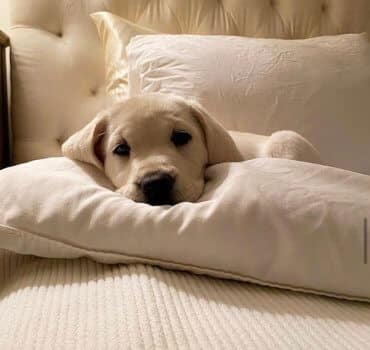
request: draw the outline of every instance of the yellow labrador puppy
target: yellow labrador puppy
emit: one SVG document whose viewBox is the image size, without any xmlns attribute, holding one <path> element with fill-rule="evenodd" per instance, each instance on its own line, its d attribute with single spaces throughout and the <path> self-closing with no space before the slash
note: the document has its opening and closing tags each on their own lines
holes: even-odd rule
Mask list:
<svg viewBox="0 0 370 350">
<path fill-rule="evenodd" d="M 150 94 L 126 99 L 103 111 L 85 127 L 69 138 L 62 146 L 62 151 L 65 156 L 75 160 L 90 163 L 105 172 L 120 193 L 134 201 L 143 202 L 153 205 L 173 204 L 184 201 L 196 201 L 203 192 L 205 167 L 224 162 L 234 162 L 259 157 L 280 157 L 315 162 L 319 159 L 317 152 L 311 144 L 298 134 L 287 131 L 277 132 L 270 137 L 236 132 L 229 133 L 198 104 L 179 97 L 156 94 Z"/>
</svg>

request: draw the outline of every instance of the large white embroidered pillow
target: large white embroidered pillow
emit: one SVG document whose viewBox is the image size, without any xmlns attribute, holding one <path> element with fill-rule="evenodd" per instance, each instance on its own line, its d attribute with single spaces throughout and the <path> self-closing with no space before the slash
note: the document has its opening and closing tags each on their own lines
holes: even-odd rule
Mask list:
<svg viewBox="0 0 370 350">
<path fill-rule="evenodd" d="M 210 167 L 207 171 L 208 182 L 204 194 L 197 203 L 183 203 L 170 207 L 154 207 L 141 203 L 134 203 L 115 192 L 107 179 L 96 168 L 64 158 L 52 158 L 24 164 L 0 171 L 0 247 L 18 253 L 57 258 L 74 258 L 87 256 L 101 262 L 116 263 L 146 263 L 215 276 L 340 297 L 370 301 L 370 265 L 365 262 L 364 219 L 370 212 L 370 176 L 318 165 L 279 159 L 260 159 L 239 163 L 226 163 Z"/>
<path fill-rule="evenodd" d="M 129 82 L 131 94 L 137 94 L 154 92 L 171 93 L 195 98 L 229 129 L 269 135 L 276 130 L 285 129 L 295 130 L 306 137 L 319 149 L 324 161 L 331 165 L 370 175 L 370 49 L 367 34 L 348 34 L 299 40 L 260 39 L 225 36 L 161 35 L 133 37 L 127 49 L 127 55 L 129 66 Z"/>
</svg>

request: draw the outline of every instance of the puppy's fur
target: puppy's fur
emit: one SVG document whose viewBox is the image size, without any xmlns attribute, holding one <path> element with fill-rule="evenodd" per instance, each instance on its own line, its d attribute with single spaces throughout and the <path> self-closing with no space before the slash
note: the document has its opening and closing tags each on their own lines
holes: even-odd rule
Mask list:
<svg viewBox="0 0 370 350">
<path fill-rule="evenodd" d="M 237 132 L 228 132 L 197 103 L 178 97 L 155 94 L 133 97 L 115 104 L 102 112 L 86 126 L 68 139 L 62 146 L 62 152 L 67 157 L 92 164 L 105 172 L 121 194 L 135 201 L 153 204 L 173 204 L 184 201 L 196 201 L 203 191 L 205 167 L 224 162 L 234 162 L 259 157 L 273 157 L 294 159 L 312 162 L 319 162 L 318 153 L 310 143 L 298 134 L 290 131 L 280 131 L 269 137 Z"/>
</svg>

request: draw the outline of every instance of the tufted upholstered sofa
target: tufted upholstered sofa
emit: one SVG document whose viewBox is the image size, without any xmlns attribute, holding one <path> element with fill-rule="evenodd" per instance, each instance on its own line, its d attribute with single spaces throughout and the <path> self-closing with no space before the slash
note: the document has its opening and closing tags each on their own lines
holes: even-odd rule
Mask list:
<svg viewBox="0 0 370 350">
<path fill-rule="evenodd" d="M 104 98 L 104 73 L 103 54 L 95 29 L 88 16 L 92 12 L 106 10 L 117 14 L 129 20 L 165 33 L 223 34 L 259 37 L 273 37 L 289 39 L 343 33 L 370 32 L 370 2 L 366 0 L 312 0 L 308 1 L 290 0 L 203 0 L 151 0 L 122 1 L 106 0 L 37 0 L 31 1 L 11 0 L 11 27 L 10 32 L 12 48 L 12 109 L 13 143 L 12 162 L 17 163 L 60 154 L 60 144 L 74 131 L 90 120 L 100 107 Z M 47 99 L 44 92 L 46 85 L 48 93 Z"/>
<path fill-rule="evenodd" d="M 215 281 L 209 278 L 138 265 L 128 266 L 106 266 L 84 259 L 68 260 L 44 260 L 33 257 L 21 257 L 2 251 L 3 263 L 0 270 L 0 304 L 3 312 L 0 317 L 7 325 L 4 334 L 0 334 L 1 348 L 62 348 L 75 349 L 140 348 L 249 348 L 253 349 L 282 348 L 329 348 L 336 347 L 358 349 L 367 347 L 364 340 L 369 328 L 369 307 L 354 303 L 334 301 L 321 297 L 271 289 L 226 281 Z M 11 27 L 8 33 L 11 45 L 11 132 L 9 136 L 6 110 L 2 110 L 1 151 L 4 164 L 15 164 L 41 158 L 60 155 L 60 146 L 66 138 L 92 118 L 102 105 L 105 96 L 104 75 L 104 57 L 95 29 L 87 14 L 97 11 L 110 11 L 136 23 L 167 33 L 221 34 L 291 39 L 345 33 L 370 32 L 370 0 L 91 0 L 11 0 Z M 1 86 L 1 99 L 6 101 L 5 82 Z M 7 46 L 9 42 L 5 36 L 0 36 L 0 45 Z M 32 292 L 32 306 L 29 301 Z"/>
</svg>

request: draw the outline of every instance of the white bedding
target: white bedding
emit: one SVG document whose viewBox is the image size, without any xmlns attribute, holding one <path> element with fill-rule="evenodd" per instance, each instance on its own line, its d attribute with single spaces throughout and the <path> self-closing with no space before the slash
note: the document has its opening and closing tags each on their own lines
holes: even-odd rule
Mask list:
<svg viewBox="0 0 370 350">
<path fill-rule="evenodd" d="M 364 263 L 363 219 L 370 213 L 370 176 L 319 165 L 279 159 L 259 159 L 238 163 L 226 163 L 208 167 L 206 174 L 208 181 L 204 193 L 197 203 L 181 203 L 174 206 L 153 207 L 142 203 L 136 203 L 112 191 L 106 177 L 94 167 L 64 158 L 51 158 L 16 166 L 0 171 L 0 247 L 18 253 L 53 258 L 69 258 L 90 257 L 100 262 L 117 263 L 146 263 L 168 268 L 257 283 L 351 299 L 370 300 L 370 265 Z"/>
<path fill-rule="evenodd" d="M 249 284 L 216 279 L 179 272 L 172 272 L 149 266 L 139 265 L 103 265 L 87 259 L 59 260 L 24 257 L 0 251 L 0 349 L 56 349 L 202 349 L 342 349 L 361 350 L 367 348 L 370 341 L 370 307 L 368 303 L 351 302 L 258 286 Z"/>
</svg>

